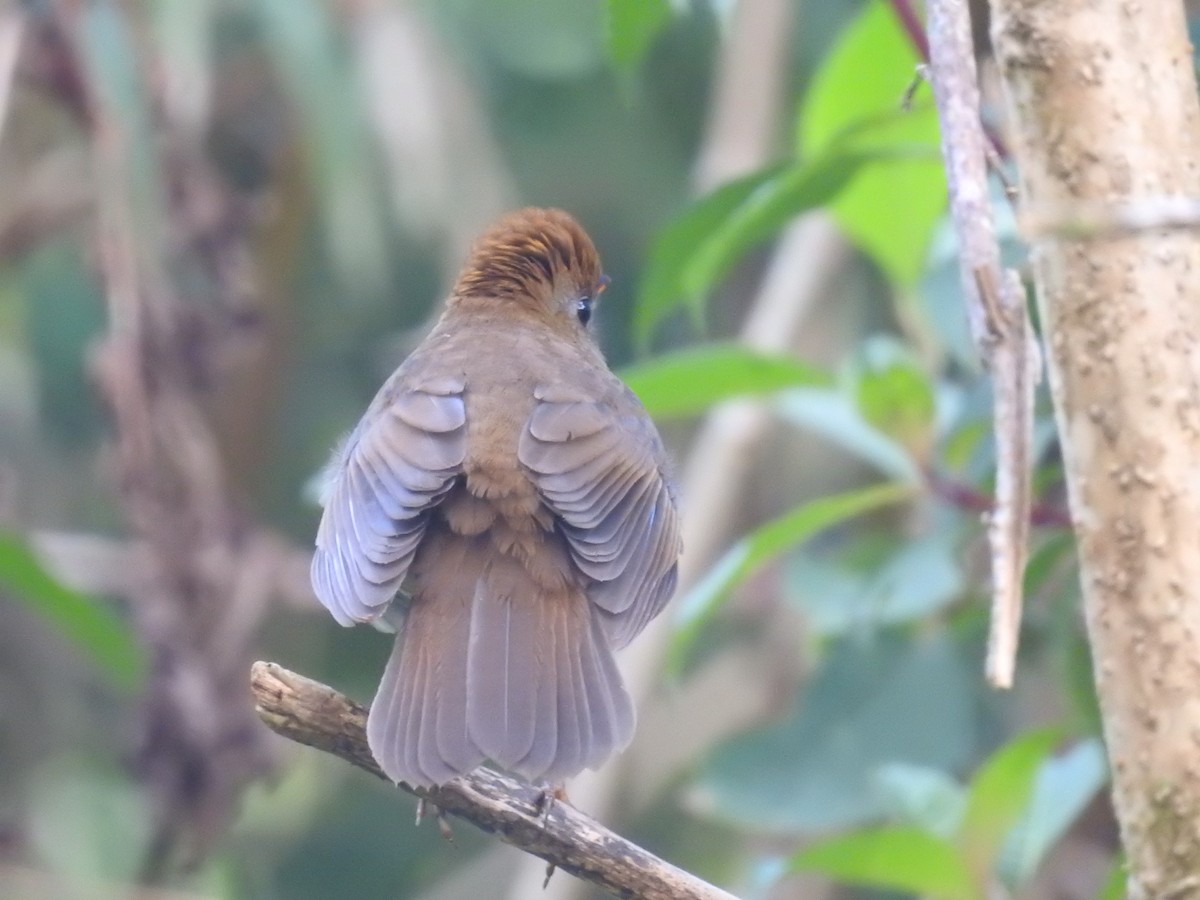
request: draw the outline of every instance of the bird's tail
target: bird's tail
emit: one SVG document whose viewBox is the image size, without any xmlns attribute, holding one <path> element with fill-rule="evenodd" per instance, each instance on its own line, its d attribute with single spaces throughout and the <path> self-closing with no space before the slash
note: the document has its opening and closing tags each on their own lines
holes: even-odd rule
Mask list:
<svg viewBox="0 0 1200 900">
<path fill-rule="evenodd" d="M 389 778 L 415 785 L 440 784 L 489 760 L 534 782 L 557 783 L 599 763 L 628 744 L 634 730 L 634 709 L 617 670 L 609 643 L 585 595 L 577 590 L 548 591 L 538 586 L 515 558 L 485 552 L 484 538 L 448 537 L 431 543 L 417 564 L 416 588 L 403 633 L 398 637 L 368 718 L 368 738 L 372 753 Z"/>
</svg>

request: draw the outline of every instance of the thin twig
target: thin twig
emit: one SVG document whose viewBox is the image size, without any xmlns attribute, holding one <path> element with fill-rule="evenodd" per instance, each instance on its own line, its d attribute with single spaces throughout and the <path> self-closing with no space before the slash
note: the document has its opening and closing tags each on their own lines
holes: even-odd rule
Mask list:
<svg viewBox="0 0 1200 900">
<path fill-rule="evenodd" d="M 14 77 L 25 28 L 24 14 L 20 9 L 12 8 L 0 13 L 0 132 L 2 132 L 9 111 Z"/>
<path fill-rule="evenodd" d="M 995 382 L 994 421 L 997 455 L 996 498 L 988 529 L 993 585 L 992 615 L 987 664 L 987 679 L 998 688 L 1012 685 L 1022 605 L 1022 577 L 1027 557 L 1031 504 L 1032 438 L 1034 386 L 1040 377 L 1040 360 L 1027 314 L 1023 284 L 1015 272 L 1003 269 L 990 205 L 986 157 L 987 140 L 980 120 L 980 101 L 967 0 L 929 0 L 928 29 L 931 50 L 930 71 L 940 120 L 952 215 L 960 246 L 962 283 L 972 337 Z"/>
<path fill-rule="evenodd" d="M 402 783 L 398 787 L 447 814 L 454 815 L 543 860 L 619 896 L 663 900 L 734 900 L 732 895 L 650 854 L 563 802 L 555 802 L 545 815 L 539 805 L 540 791 L 483 767 L 437 788 L 414 789 Z M 270 662 L 256 662 L 251 669 L 251 685 L 259 717 L 274 731 L 289 739 L 339 757 L 380 778 L 387 780 L 370 753 L 365 736 L 366 709 L 331 688 Z"/>
<path fill-rule="evenodd" d="M 914 49 L 925 63 L 930 62 L 930 43 L 927 31 L 915 9 L 911 0 L 891 0 L 892 9 Z M 981 119 L 981 124 L 988 143 L 986 150 L 989 161 L 1001 182 L 1010 200 L 1015 202 L 1017 192 L 1015 186 L 1011 184 L 1003 167 L 1003 160 L 1009 157 L 1009 151 L 1002 137 L 989 125 Z"/>
<path fill-rule="evenodd" d="M 1200 198 L 1175 195 L 1145 197 L 1112 204 L 1080 203 L 1062 207 L 1041 206 L 1026 210 L 1019 218 L 1021 232 L 1030 242 L 1046 236 L 1070 240 L 1128 236 L 1163 229 L 1200 229 Z"/>
</svg>

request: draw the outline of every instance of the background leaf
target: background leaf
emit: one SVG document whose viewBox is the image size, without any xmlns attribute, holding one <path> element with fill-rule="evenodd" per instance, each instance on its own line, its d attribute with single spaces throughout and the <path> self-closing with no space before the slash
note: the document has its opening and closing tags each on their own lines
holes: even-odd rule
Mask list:
<svg viewBox="0 0 1200 900">
<path fill-rule="evenodd" d="M 791 871 L 819 871 L 846 882 L 913 893 L 942 900 L 973 900 L 982 896 L 975 888 L 953 845 L 920 829 L 912 828 L 885 828 L 858 832 L 820 842 L 801 851 L 791 859 Z"/>
<path fill-rule="evenodd" d="M 1006 835 L 1026 810 L 1031 798 L 1040 766 L 1061 739 L 1060 731 L 1048 728 L 1031 731 L 1015 739 L 993 754 L 976 775 L 970 788 L 962 836 L 964 852 L 973 872 L 981 877 L 990 876 Z"/>
<path fill-rule="evenodd" d="M 763 830 L 791 833 L 827 830 L 864 824 L 886 811 L 872 784 L 872 775 L 882 765 L 896 761 L 954 771 L 968 762 L 976 742 L 968 723 L 972 709 L 971 674 L 953 645 L 945 637 L 908 641 L 894 634 L 882 634 L 872 640 L 845 639 L 835 642 L 784 720 L 723 743 L 702 769 L 692 798 L 697 808 L 724 820 Z"/>
<path fill-rule="evenodd" d="M 908 485 L 888 483 L 816 499 L 800 506 L 788 513 L 759 527 L 736 543 L 676 605 L 676 631 L 671 650 L 672 669 L 678 671 L 703 624 L 717 611 L 732 589 L 766 561 L 806 540 L 822 530 L 866 512 L 903 501 L 912 495 Z"/>
<path fill-rule="evenodd" d="M 784 421 L 823 437 L 890 477 L 917 484 L 921 481 L 920 471 L 904 448 L 892 438 L 882 433 L 864 419 L 857 404 L 843 386 L 836 388 L 800 388 L 782 393 L 775 403 L 777 410 Z"/>
<path fill-rule="evenodd" d="M 717 283 L 749 249 L 777 233 L 787 223 L 804 212 L 826 204 L 845 189 L 871 155 L 860 153 L 840 153 L 834 152 L 810 162 L 800 162 L 787 167 L 759 185 L 744 198 L 695 250 L 681 274 L 681 285 L 692 305 L 700 305 Z"/>
<path fill-rule="evenodd" d="M 730 182 L 695 202 L 678 217 L 659 232 L 653 244 L 639 289 L 634 321 L 635 341 L 641 349 L 647 348 L 656 326 L 676 309 L 685 297 L 682 274 L 694 257 L 696 250 L 723 226 L 728 217 L 754 192 L 778 173 L 781 167 L 774 166 Z M 690 308 L 694 318 L 699 318 L 703 308 L 692 304 Z"/>
<path fill-rule="evenodd" d="M 874 336 L 861 345 L 854 373 L 854 391 L 858 407 L 864 420 L 899 443 L 920 462 L 926 462 L 933 445 L 936 405 L 933 387 L 928 376 L 912 354 L 896 339 L 884 336 Z"/>
<path fill-rule="evenodd" d="M 85 650 L 115 685 L 123 689 L 133 689 L 141 682 L 145 666 L 143 654 L 127 624 L 100 600 L 76 592 L 58 583 L 43 567 L 23 538 L 11 533 L 0 532 L 0 587 L 45 618 L 69 639 Z"/>
<path fill-rule="evenodd" d="M 792 595 L 805 612 L 810 626 L 816 634 L 823 636 L 841 635 L 862 629 L 911 621 L 939 611 L 962 595 L 965 579 L 957 558 L 958 536 L 946 528 L 897 545 L 893 535 L 888 542 L 891 550 L 879 559 L 873 557 L 859 570 L 835 558 L 826 550 L 811 549 L 798 554 L 788 564 L 788 577 Z"/>
<path fill-rule="evenodd" d="M 887 3 L 872 0 L 843 34 L 813 80 L 799 117 L 798 147 L 801 154 L 811 158 L 826 152 L 835 141 L 844 149 L 923 146 L 929 151 L 926 158 L 903 158 L 879 161 L 864 169 L 855 182 L 832 203 L 831 210 L 848 234 L 899 286 L 914 286 L 922 272 L 932 232 L 946 205 L 947 189 L 939 153 L 936 112 L 929 100 L 920 103 L 907 115 L 897 116 L 905 90 L 914 78 L 918 57 Z M 856 135 L 855 126 L 874 118 L 880 126 Z"/>
<path fill-rule="evenodd" d="M 1068 830 L 1109 780 L 1109 771 L 1102 741 L 1098 738 L 1090 738 L 1080 742 L 1064 753 L 1045 760 L 1038 770 L 1026 813 L 1016 827 L 1009 833 L 1002 850 L 998 868 L 1006 883 L 1015 889 L 1029 882 L 1054 845 Z"/>
<path fill-rule="evenodd" d="M 617 69 L 628 75 L 637 69 L 658 34 L 671 19 L 671 6 L 669 0 L 608 0 L 607 6 L 608 20 L 608 48 L 610 57 Z"/>
<path fill-rule="evenodd" d="M 1122 853 L 1114 863 L 1108 876 L 1096 900 L 1126 900 L 1129 874 L 1127 864 Z"/>
<path fill-rule="evenodd" d="M 717 343 L 693 347 L 624 368 L 620 374 L 625 383 L 637 394 L 652 416 L 661 417 L 695 414 L 722 400 L 740 395 L 769 393 L 788 387 L 829 383 L 833 380 L 829 374 L 787 356 L 762 354 L 735 343 Z"/>
<path fill-rule="evenodd" d="M 874 772 L 873 782 L 889 818 L 915 826 L 928 833 L 948 841 L 957 836 L 966 806 L 966 790 L 945 772 L 927 767 L 901 763 L 888 763 Z"/>
</svg>

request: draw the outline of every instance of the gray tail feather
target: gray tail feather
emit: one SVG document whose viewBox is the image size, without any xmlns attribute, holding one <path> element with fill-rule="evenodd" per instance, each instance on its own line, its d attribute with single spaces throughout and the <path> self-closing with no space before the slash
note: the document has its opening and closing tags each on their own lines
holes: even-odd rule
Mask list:
<svg viewBox="0 0 1200 900">
<path fill-rule="evenodd" d="M 537 586 L 515 559 L 493 557 L 486 569 L 474 576 L 473 592 L 462 591 L 463 567 L 446 578 L 459 581 L 457 596 L 419 590 L 410 611 L 404 634 L 398 637 L 367 721 L 371 751 L 388 777 L 417 786 L 440 784 L 479 765 L 486 758 L 534 783 L 557 783 L 597 765 L 629 744 L 635 724 L 634 707 L 624 687 L 607 638 L 595 612 L 581 591 L 550 594 Z"/>
<path fill-rule="evenodd" d="M 369 748 L 380 766 L 391 779 L 419 787 L 442 783 L 483 763 L 484 755 L 467 733 L 467 703 L 466 648 L 469 630 L 469 610 L 464 603 L 459 611 L 439 609 L 440 604 L 425 602 L 413 605 L 402 633 L 397 635 L 386 669 L 368 715 L 367 732 Z"/>
</svg>

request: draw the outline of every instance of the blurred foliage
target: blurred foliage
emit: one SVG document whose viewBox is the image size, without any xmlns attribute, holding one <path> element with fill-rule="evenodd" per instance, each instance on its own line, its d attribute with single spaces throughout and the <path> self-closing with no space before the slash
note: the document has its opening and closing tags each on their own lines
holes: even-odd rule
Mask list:
<svg viewBox="0 0 1200 900">
<path fill-rule="evenodd" d="M 967 790 L 946 784 L 936 772 L 909 771 L 906 776 L 910 814 L 899 816 L 903 824 L 859 831 L 815 844 L 794 856 L 789 864 L 794 871 L 812 870 L 825 872 L 851 882 L 901 890 L 941 900 L 981 900 L 994 895 L 997 882 L 1013 893 L 1027 886 L 1046 854 L 1081 810 L 1108 781 L 1102 748 L 1095 739 L 1082 741 L 1060 758 L 1049 755 L 1061 738 L 1055 730 L 1041 729 L 1019 736 L 988 759 Z"/>
<path fill-rule="evenodd" d="M 734 343 L 703 344 L 660 356 L 621 370 L 621 376 L 628 386 L 635 391 L 652 416 L 663 418 L 700 413 L 719 401 L 733 397 L 775 392 L 786 387 L 827 383 L 830 379 L 827 373 L 787 356 L 771 356 L 755 352 Z"/>
<path fill-rule="evenodd" d="M 0 532 L 0 588 L 4 595 L 23 602 L 51 623 L 92 658 L 99 669 L 119 689 L 130 690 L 138 686 L 144 673 L 145 662 L 140 648 L 125 621 L 99 598 L 83 595 L 64 586 L 45 570 L 32 550 L 20 535 Z"/>
<path fill-rule="evenodd" d="M 781 426 L 783 451 L 762 450 L 733 527 L 740 535 L 673 604 L 668 665 L 679 695 L 746 648 L 764 665 L 730 693 L 772 694 L 757 719 L 671 738 L 694 750 L 662 787 L 625 798 L 613 817 L 648 847 L 736 891 L 787 898 L 794 873 L 818 871 L 842 882 L 935 897 L 1021 896 L 1048 870 L 1063 837 L 1114 848 L 1107 810 L 1093 800 L 1107 782 L 1069 531 L 1039 528 L 1026 578 L 1028 612 L 1016 697 L 995 697 L 982 684 L 986 583 L 983 524 L 994 468 L 990 392 L 965 334 L 932 98 L 920 84 L 904 107 L 918 57 L 884 1 L 805 3 L 790 39 L 782 142 L 768 163 L 692 198 L 690 173 L 704 138 L 717 55 L 736 4 L 647 0 L 367 0 L 345 3 L 268 0 L 95 1 L 77 19 L 87 89 L 116 109 L 133 136 L 127 184 L 144 258 L 182 284 L 204 279 L 175 256 L 172 183 L 140 55 L 151 54 L 186 151 L 208 159 L 237 208 L 253 211 L 245 238 L 258 283 L 257 306 L 232 325 L 204 309 L 204 328 L 249 329 L 259 350 L 200 378 L 234 483 L 249 511 L 304 546 L 311 543 L 317 515 L 303 488 L 433 314 L 469 235 L 507 203 L 553 204 L 571 210 L 592 230 L 614 280 L 598 322 L 605 348 L 685 457 L 692 418 L 722 401 L 753 396 Z M 6 250 L 0 287 L 0 515 L 0 638 L 15 685 L 42 680 L 60 691 L 51 710 L 0 693 L 0 749 L 13 748 L 0 789 L 1 861 L 94 881 L 136 879 L 153 825 L 126 753 L 130 692 L 148 673 L 120 604 L 61 586 L 25 536 L 39 530 L 122 533 L 104 411 L 88 387 L 90 344 L 106 323 L 87 216 Z M 407 803 L 335 762 L 288 756 L 275 785 L 254 787 L 229 838 L 177 887 L 217 898 L 501 896 L 516 858 L 461 826 L 455 851 L 431 827 L 413 830 Z M 801 213 L 828 211 L 859 252 L 837 272 L 794 355 L 763 354 L 733 341 L 763 268 L 763 248 Z M 54 78 L 14 89 L 0 150 L 0 222 L 17 218 L 26 185 L 90 183 L 87 124 Z M 344 632 L 309 611 L 279 610 L 260 649 L 366 700 L 382 667 L 388 643 L 367 629 Z M 1049 408 L 1039 407 L 1041 503 L 1065 505 Z M 124 713 L 90 725 L 76 711 L 94 705 Z M 53 14 L 56 3 L 28 3 L 30 21 Z M 1009 216 L 1000 227 L 1009 254 L 1019 254 Z M 45 739 L 23 740 L 40 721 Z"/>
</svg>

